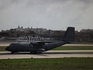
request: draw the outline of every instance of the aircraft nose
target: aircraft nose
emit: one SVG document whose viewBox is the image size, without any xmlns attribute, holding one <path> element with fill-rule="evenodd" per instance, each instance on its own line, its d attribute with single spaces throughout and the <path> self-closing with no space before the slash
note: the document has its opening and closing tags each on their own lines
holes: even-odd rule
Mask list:
<svg viewBox="0 0 93 70">
<path fill-rule="evenodd" d="M 9 47 L 7 47 L 4 49 L 8 51 L 9 49 Z"/>
</svg>

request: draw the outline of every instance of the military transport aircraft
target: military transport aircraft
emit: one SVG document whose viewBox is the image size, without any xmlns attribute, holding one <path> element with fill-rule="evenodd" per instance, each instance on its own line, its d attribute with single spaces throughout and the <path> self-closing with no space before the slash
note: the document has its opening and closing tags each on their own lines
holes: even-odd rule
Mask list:
<svg viewBox="0 0 93 70">
<path fill-rule="evenodd" d="M 68 43 L 74 42 L 75 38 L 75 28 L 73 27 L 68 27 L 64 35 L 62 40 L 60 41 L 54 41 L 52 42 L 48 41 L 50 42 L 41 41 L 37 41 L 33 42 L 29 41 L 30 42 L 19 42 L 11 43 L 8 47 L 4 48 L 8 51 L 11 51 L 11 53 L 20 52 L 25 52 L 29 51 L 30 53 L 35 54 L 41 53 L 45 51 L 50 50 L 52 49 L 60 46 Z"/>
</svg>

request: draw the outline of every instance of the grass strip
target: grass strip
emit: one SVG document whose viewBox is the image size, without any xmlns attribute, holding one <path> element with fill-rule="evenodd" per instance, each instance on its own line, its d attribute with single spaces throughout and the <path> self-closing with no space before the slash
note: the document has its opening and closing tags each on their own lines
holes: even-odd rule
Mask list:
<svg viewBox="0 0 93 70">
<path fill-rule="evenodd" d="M 6 46 L 0 46 L 0 51 L 7 51 L 5 50 Z"/>
<path fill-rule="evenodd" d="M 93 46 L 61 46 L 59 47 L 52 49 L 54 50 L 93 50 Z"/>
<path fill-rule="evenodd" d="M 32 58 L 30 59 L 1 59 L 0 62 L 0 70 L 93 70 L 93 58 L 34 58 L 36 59 Z"/>
<path fill-rule="evenodd" d="M 93 42 L 75 42 L 72 44 L 93 44 Z"/>
</svg>

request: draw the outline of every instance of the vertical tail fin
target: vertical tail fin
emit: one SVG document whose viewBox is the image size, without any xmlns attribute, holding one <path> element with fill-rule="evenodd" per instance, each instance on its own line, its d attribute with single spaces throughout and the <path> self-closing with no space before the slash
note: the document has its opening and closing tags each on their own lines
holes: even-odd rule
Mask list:
<svg viewBox="0 0 93 70">
<path fill-rule="evenodd" d="M 73 27 L 68 27 L 63 37 L 63 41 L 67 42 L 71 42 L 75 41 L 75 28 Z"/>
</svg>

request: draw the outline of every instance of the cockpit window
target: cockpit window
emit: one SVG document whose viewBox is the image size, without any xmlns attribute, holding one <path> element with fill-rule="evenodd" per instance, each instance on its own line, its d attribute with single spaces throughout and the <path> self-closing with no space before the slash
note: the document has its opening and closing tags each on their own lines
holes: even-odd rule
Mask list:
<svg viewBox="0 0 93 70">
<path fill-rule="evenodd" d="M 14 46 L 14 43 L 13 43 L 11 44 L 10 45 L 10 46 Z"/>
<path fill-rule="evenodd" d="M 12 46 L 12 44 L 8 45 L 11 46 Z"/>
</svg>

